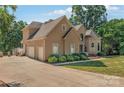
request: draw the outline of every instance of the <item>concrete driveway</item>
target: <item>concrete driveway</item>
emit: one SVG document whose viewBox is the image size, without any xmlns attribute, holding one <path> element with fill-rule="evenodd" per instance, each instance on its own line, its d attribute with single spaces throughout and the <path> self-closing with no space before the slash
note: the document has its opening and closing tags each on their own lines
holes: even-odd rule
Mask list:
<svg viewBox="0 0 124 93">
<path fill-rule="evenodd" d="M 11 57 L 4 57 L 0 58 L 0 80 L 2 80 L 6 82 L 12 82 L 14 81 L 19 82 L 24 86 L 33 87 L 31 86 L 38 87 L 47 87 L 45 86 L 52 87 L 57 87 L 61 86 L 63 87 L 80 86 L 78 87 L 96 86 L 100 87 L 101 86 L 124 86 L 124 78 L 99 74 L 89 72 L 81 71 L 73 69 L 61 67 L 59 66 L 55 66 L 47 64 L 31 59 L 27 57 L 19 57 L 13 56 Z"/>
</svg>

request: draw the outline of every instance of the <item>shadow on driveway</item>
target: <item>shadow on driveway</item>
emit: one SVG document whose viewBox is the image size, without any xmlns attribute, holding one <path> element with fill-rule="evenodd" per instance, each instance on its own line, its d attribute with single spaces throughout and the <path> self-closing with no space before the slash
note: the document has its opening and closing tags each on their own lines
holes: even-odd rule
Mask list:
<svg viewBox="0 0 124 93">
<path fill-rule="evenodd" d="M 72 66 L 85 66 L 98 67 L 107 67 L 103 62 L 99 61 L 88 61 L 90 62 L 86 62 L 74 63 L 63 65 L 65 66 L 69 66 L 67 65 Z M 61 66 L 62 66 L 62 65 L 61 64 Z"/>
</svg>

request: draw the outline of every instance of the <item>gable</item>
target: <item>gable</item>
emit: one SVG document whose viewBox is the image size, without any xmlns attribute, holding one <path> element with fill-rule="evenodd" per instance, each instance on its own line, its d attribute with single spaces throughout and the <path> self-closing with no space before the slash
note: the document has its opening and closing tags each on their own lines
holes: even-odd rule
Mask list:
<svg viewBox="0 0 124 93">
<path fill-rule="evenodd" d="M 49 37 L 49 35 L 54 35 L 52 34 L 56 33 L 60 34 L 60 37 L 62 37 L 66 34 L 64 33 L 68 33 L 67 32 L 70 28 L 71 26 L 72 28 L 72 25 L 66 17 L 65 15 L 64 18 L 54 27 L 50 33 L 49 32 L 47 36 Z M 66 27 L 66 31 L 62 31 L 62 26 L 65 25 Z"/>
<path fill-rule="evenodd" d="M 59 23 L 63 20 L 65 16 L 63 16 L 54 20 L 52 20 L 49 22 L 47 22 L 43 23 L 39 30 L 33 38 L 34 40 L 37 39 L 43 38 L 48 36 L 53 30 L 54 32 L 55 27 L 58 26 Z"/>
<path fill-rule="evenodd" d="M 100 39 L 102 38 L 95 32 L 91 30 L 87 30 L 86 32 L 86 36 L 89 36 L 93 38 Z"/>
<path fill-rule="evenodd" d="M 63 38 L 66 40 L 66 38 L 76 39 L 76 40 L 80 41 L 80 37 L 78 35 L 77 30 L 73 27 L 71 27 L 68 32 Z"/>
</svg>

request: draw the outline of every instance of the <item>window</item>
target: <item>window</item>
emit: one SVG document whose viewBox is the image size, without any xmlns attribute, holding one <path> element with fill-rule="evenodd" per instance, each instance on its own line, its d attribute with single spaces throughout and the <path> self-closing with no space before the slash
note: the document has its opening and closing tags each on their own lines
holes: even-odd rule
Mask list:
<svg viewBox="0 0 124 93">
<path fill-rule="evenodd" d="M 91 43 L 91 47 L 94 47 L 94 43 Z"/>
<path fill-rule="evenodd" d="M 71 44 L 70 47 L 70 51 L 71 55 L 73 53 L 75 53 L 75 44 Z"/>
<path fill-rule="evenodd" d="M 58 43 L 54 43 L 53 46 L 53 54 L 58 54 L 59 52 L 59 44 Z"/>
<path fill-rule="evenodd" d="M 82 54 L 83 50 L 83 45 L 80 45 L 80 51 Z"/>
<path fill-rule="evenodd" d="M 62 24 L 62 30 L 63 32 L 66 31 L 66 24 Z"/>
<path fill-rule="evenodd" d="M 83 41 L 83 37 L 84 38 L 82 33 L 81 35 L 80 33 L 80 37 L 81 41 Z"/>
<path fill-rule="evenodd" d="M 100 50 L 100 46 L 98 42 L 98 52 Z"/>
</svg>

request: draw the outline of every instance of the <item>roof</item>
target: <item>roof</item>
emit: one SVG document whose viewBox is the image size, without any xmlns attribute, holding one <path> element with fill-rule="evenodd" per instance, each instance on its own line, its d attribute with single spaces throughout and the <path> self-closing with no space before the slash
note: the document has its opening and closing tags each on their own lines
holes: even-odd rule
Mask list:
<svg viewBox="0 0 124 93">
<path fill-rule="evenodd" d="M 92 30 L 87 30 L 86 32 L 86 36 L 92 36 Z"/>
<path fill-rule="evenodd" d="M 36 28 L 36 29 L 40 27 L 42 24 L 43 23 L 39 22 L 33 21 L 32 23 L 27 26 L 30 28 Z"/>
<path fill-rule="evenodd" d="M 86 32 L 86 36 L 93 36 L 94 33 L 98 38 L 101 38 L 96 32 L 90 29 L 91 30 L 87 30 Z"/>
<path fill-rule="evenodd" d="M 64 34 L 63 38 L 65 38 L 68 34 L 73 28 L 74 27 L 70 27 L 68 31 Z"/>
<path fill-rule="evenodd" d="M 32 39 L 34 40 L 38 39 L 42 37 L 46 37 L 52 30 L 53 28 L 54 30 L 54 27 L 66 16 L 61 16 L 63 17 L 60 17 L 54 20 L 49 20 L 43 23 L 42 24 L 38 30 L 33 36 Z"/>
<path fill-rule="evenodd" d="M 74 26 L 75 29 L 78 30 L 82 27 L 82 24 Z"/>
</svg>

